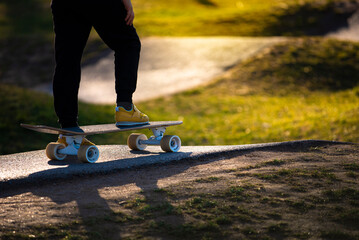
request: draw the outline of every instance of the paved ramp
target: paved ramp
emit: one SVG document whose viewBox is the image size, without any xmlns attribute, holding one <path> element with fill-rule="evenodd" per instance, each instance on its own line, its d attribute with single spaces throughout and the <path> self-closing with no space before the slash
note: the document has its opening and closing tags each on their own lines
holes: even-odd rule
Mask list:
<svg viewBox="0 0 359 240">
<path fill-rule="evenodd" d="M 152 164 L 160 164 L 174 161 L 196 159 L 204 159 L 209 157 L 216 158 L 227 158 L 234 154 L 239 154 L 243 151 L 250 150 L 258 150 L 266 148 L 281 147 L 296 148 L 300 147 L 317 146 L 334 142 L 308 140 L 306 141 L 297 141 L 277 143 L 255 144 L 227 146 L 204 146 L 192 147 L 186 146 L 182 147 L 180 152 L 176 153 L 165 153 L 161 151 L 159 147 L 151 146 L 145 149 L 149 151 L 130 151 L 127 146 L 121 145 L 108 145 L 98 146 L 101 153 L 100 158 L 95 164 L 87 164 L 79 162 L 76 157 L 69 157 L 63 161 L 54 161 L 47 158 L 44 150 L 34 151 L 0 156 L 0 189 L 13 188 L 25 184 L 31 184 L 52 181 L 84 175 L 93 174 L 104 174 L 115 171 Z"/>
</svg>

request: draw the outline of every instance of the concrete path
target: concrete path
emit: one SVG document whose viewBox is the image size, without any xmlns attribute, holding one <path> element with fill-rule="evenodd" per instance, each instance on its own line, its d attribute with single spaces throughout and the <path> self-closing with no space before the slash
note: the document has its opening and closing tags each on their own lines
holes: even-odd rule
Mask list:
<svg viewBox="0 0 359 240">
<path fill-rule="evenodd" d="M 141 39 L 142 43 L 142 47 L 137 88 L 134 97 L 135 102 L 144 101 L 150 99 L 183 91 L 205 83 L 211 80 L 239 62 L 249 58 L 265 48 L 282 41 L 286 38 L 274 37 L 167 37 L 150 37 Z M 93 64 L 89 64 L 82 69 L 82 78 L 79 97 L 82 101 L 93 103 L 114 104 L 116 98 L 114 87 L 114 59 L 112 51 L 108 51 L 106 55 Z M 52 89 L 51 83 L 36 87 L 35 89 L 51 93 Z"/>
<path fill-rule="evenodd" d="M 318 146 L 335 142 L 307 140 L 308 141 L 296 141 L 277 143 L 256 144 L 225 146 L 200 146 L 196 147 L 186 146 L 182 147 L 180 152 L 176 153 L 165 153 L 161 151 L 159 147 L 153 146 L 147 148 L 146 151 L 130 151 L 127 146 L 121 145 L 106 145 L 98 146 L 101 153 L 98 161 L 93 164 L 85 164 L 78 161 L 76 157 L 69 157 L 62 161 L 52 161 L 47 158 L 44 150 L 34 151 L 0 156 L 0 191 L 4 189 L 17 187 L 26 184 L 35 184 L 41 182 L 45 182 L 71 178 L 77 176 L 92 174 L 103 174 L 124 169 L 152 164 L 162 164 L 167 162 L 183 160 L 213 158 L 227 158 L 242 153 L 249 150 L 253 151 L 258 150 L 278 147 L 297 148 L 302 148 Z"/>
</svg>

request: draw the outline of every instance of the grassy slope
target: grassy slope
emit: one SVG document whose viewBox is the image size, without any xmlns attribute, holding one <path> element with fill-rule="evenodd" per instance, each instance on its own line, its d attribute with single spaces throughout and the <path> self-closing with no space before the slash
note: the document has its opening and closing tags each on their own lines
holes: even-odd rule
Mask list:
<svg viewBox="0 0 359 240">
<path fill-rule="evenodd" d="M 333 40 L 307 39 L 297 40 L 277 46 L 270 51 L 238 66 L 228 75 L 209 86 L 197 89 L 169 98 L 161 99 L 145 104 L 145 110 L 156 118 L 180 116 L 186 122 L 182 128 L 187 134 L 181 134 L 186 144 L 235 144 L 315 138 L 320 139 L 359 142 L 359 95 L 358 80 L 359 74 L 357 62 L 359 58 L 357 53 L 359 45 L 346 42 L 341 42 Z M 158 111 L 153 111 L 157 105 L 165 105 Z"/>
<path fill-rule="evenodd" d="M 228 73 L 208 86 L 199 88 L 169 97 L 157 99 L 140 105 L 140 109 L 149 114 L 152 120 L 184 120 L 185 125 L 169 129 L 169 133 L 176 133 L 180 135 L 185 145 L 239 144 L 306 139 L 320 139 L 359 142 L 359 89 L 358 84 L 359 74 L 357 62 L 359 61 L 359 44 L 332 40 L 323 40 L 318 37 L 291 41 L 277 46 L 259 56 L 237 66 Z M 52 97 L 9 86 L 1 86 L 0 105 L 4 107 L 0 128 L 1 154 L 43 148 L 51 137 L 18 128 L 20 122 L 55 125 L 55 117 L 52 107 Z M 89 124 L 113 122 L 113 106 L 80 105 L 80 124 Z M 100 144 L 124 144 L 127 134 L 108 134 L 95 136 L 90 139 Z"/>
<path fill-rule="evenodd" d="M 296 36 L 310 34 L 322 34 L 336 26 L 341 24 L 345 24 L 345 20 L 352 11 L 345 10 L 345 4 L 339 5 L 340 0 L 328 0 L 320 1 L 306 0 L 302 1 L 294 0 L 269 0 L 265 1 L 261 0 L 242 1 L 222 0 L 173 0 L 169 2 L 165 0 L 150 1 L 142 0 L 135 0 L 134 5 L 137 13 L 135 23 L 137 28 L 142 35 L 163 35 L 190 36 L 215 35 L 248 36 L 294 35 Z"/>
</svg>

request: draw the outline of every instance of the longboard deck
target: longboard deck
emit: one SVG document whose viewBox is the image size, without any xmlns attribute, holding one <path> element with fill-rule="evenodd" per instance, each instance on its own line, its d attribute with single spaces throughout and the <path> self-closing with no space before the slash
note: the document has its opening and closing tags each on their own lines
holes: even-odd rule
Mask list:
<svg viewBox="0 0 359 240">
<path fill-rule="evenodd" d="M 132 126 L 117 127 L 114 123 L 110 124 L 91 125 L 85 126 L 79 126 L 84 132 L 82 133 L 66 130 L 59 128 L 42 125 L 38 125 L 20 124 L 22 128 L 23 127 L 35 131 L 43 133 L 51 134 L 78 135 L 90 135 L 110 133 L 127 131 L 143 129 L 149 129 L 179 125 L 183 123 L 182 121 L 158 121 L 154 122 L 150 122 L 147 124 L 142 125 Z"/>
</svg>

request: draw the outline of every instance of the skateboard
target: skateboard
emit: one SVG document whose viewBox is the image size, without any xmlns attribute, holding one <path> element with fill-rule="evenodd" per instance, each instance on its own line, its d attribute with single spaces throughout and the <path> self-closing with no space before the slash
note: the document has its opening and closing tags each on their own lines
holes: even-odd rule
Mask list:
<svg viewBox="0 0 359 240">
<path fill-rule="evenodd" d="M 175 135 L 164 135 L 166 127 L 183 124 L 183 121 L 159 121 L 155 122 L 150 122 L 146 124 L 133 126 L 124 126 L 119 127 L 114 124 L 106 124 L 82 126 L 80 127 L 84 132 L 78 132 L 42 125 L 19 124 L 23 127 L 35 131 L 43 133 L 65 136 L 67 145 L 56 142 L 49 143 L 46 148 L 46 154 L 49 159 L 54 160 L 64 160 L 67 155 L 76 155 L 80 161 L 87 163 L 93 163 L 97 161 L 99 157 L 99 149 L 94 145 L 80 145 L 83 139 L 84 138 L 89 135 L 101 134 L 127 131 L 143 129 L 148 129 L 152 130 L 153 135 L 148 139 L 145 134 L 133 133 L 128 137 L 127 142 L 128 147 L 133 150 L 142 151 L 149 145 L 157 145 L 161 146 L 162 150 L 166 152 L 178 152 L 181 146 L 181 141 L 179 137 Z"/>
</svg>

